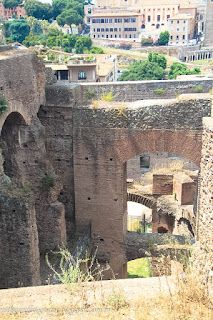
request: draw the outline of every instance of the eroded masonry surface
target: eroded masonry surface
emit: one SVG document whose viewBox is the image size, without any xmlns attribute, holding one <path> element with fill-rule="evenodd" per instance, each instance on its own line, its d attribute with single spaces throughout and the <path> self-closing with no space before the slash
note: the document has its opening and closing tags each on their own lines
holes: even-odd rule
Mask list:
<svg viewBox="0 0 213 320">
<path fill-rule="evenodd" d="M 40 262 L 45 253 L 67 243 L 73 235 L 81 232 L 86 225 L 91 224 L 91 235 L 94 245 L 98 246 L 98 258 L 102 261 L 108 261 L 118 278 L 126 278 L 126 262 L 137 257 L 146 256 L 145 252 L 150 240 L 127 232 L 127 161 L 135 156 L 148 152 L 168 152 L 176 154 L 189 160 L 201 168 L 196 223 L 193 227 L 197 242 L 199 255 L 198 266 L 204 269 L 207 277 L 212 269 L 212 177 L 213 172 L 212 159 L 213 154 L 211 106 L 212 102 L 209 92 L 212 87 L 213 79 L 207 79 L 188 81 L 158 81 L 126 83 L 75 85 L 60 85 L 54 82 L 49 72 L 47 79 L 43 63 L 31 53 L 0 54 L 0 94 L 5 96 L 8 103 L 8 110 L 0 116 L 0 146 L 1 150 L 0 161 L 0 287 L 5 288 L 23 285 L 38 285 L 40 281 Z M 175 177 L 176 188 L 181 200 L 187 204 L 187 199 L 181 196 L 182 189 L 186 188 L 189 197 L 193 198 L 191 190 L 196 186 L 191 176 L 186 179 Z M 94 103 L 94 99 L 98 101 L 103 92 L 111 92 L 115 95 L 115 101 Z M 160 99 L 156 95 L 156 88 L 168 88 L 167 99 Z M 202 85 L 203 93 L 199 95 L 193 95 L 194 89 L 197 85 Z M 152 241 L 160 244 L 164 238 L 153 233 Z M 166 178 L 160 177 L 155 183 L 155 190 L 160 190 L 159 181 Z M 182 99 L 175 99 L 176 94 L 189 93 Z M 177 235 L 177 241 L 183 244 L 184 239 Z M 163 241 L 169 242 L 173 235 L 167 235 L 168 239 Z M 171 186 L 171 180 L 167 185 L 167 193 Z M 156 256 L 156 252 L 150 253 Z"/>
</svg>

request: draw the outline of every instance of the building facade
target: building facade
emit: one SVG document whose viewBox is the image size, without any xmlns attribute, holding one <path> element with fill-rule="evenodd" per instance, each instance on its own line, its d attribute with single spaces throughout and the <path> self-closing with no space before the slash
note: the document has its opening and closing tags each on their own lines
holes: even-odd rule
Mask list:
<svg viewBox="0 0 213 320">
<path fill-rule="evenodd" d="M 92 39 L 134 39 L 132 40 L 139 38 L 139 19 L 140 13 L 134 12 L 122 12 L 104 11 L 106 12 L 95 13 L 91 15 L 90 20 L 90 34 Z"/>
<path fill-rule="evenodd" d="M 15 18 L 19 18 L 21 17 L 26 18 L 28 17 L 26 12 L 24 8 L 24 5 L 20 5 L 11 9 L 9 8 L 5 8 L 3 4 L 3 0 L 0 0 L 0 19 L 11 19 L 15 17 Z"/>
<path fill-rule="evenodd" d="M 169 19 L 169 29 L 170 37 L 169 44 L 172 45 L 187 45 L 194 35 L 194 28 L 195 26 L 193 17 L 191 15 L 183 14 L 178 14 L 174 17 Z"/>
</svg>

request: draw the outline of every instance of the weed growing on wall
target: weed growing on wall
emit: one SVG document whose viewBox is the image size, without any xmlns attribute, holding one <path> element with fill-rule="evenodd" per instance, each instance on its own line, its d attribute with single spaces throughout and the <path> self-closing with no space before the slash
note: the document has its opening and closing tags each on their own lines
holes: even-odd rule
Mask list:
<svg viewBox="0 0 213 320">
<path fill-rule="evenodd" d="M 154 92 L 155 94 L 159 95 L 163 95 L 167 92 L 167 88 L 163 89 L 164 88 L 157 88 L 159 89 L 155 89 Z"/>
<path fill-rule="evenodd" d="M 203 87 L 200 85 L 196 86 L 194 88 L 194 93 L 202 93 L 203 91 Z"/>
<path fill-rule="evenodd" d="M 45 174 L 45 175 L 42 180 L 42 186 L 47 190 L 48 190 L 54 186 L 55 180 L 54 182 L 54 177 L 50 176 L 49 174 Z"/>
<path fill-rule="evenodd" d="M 0 115 L 5 114 L 3 113 L 7 112 L 8 108 L 8 103 L 6 99 L 2 96 L 0 96 Z"/>
<path fill-rule="evenodd" d="M 93 256 L 84 258 L 82 259 L 78 258 L 74 258 L 70 252 L 65 248 L 61 248 L 55 253 L 61 255 L 60 262 L 60 271 L 57 271 L 55 267 L 50 263 L 48 258 L 48 254 L 46 254 L 46 261 L 48 265 L 53 272 L 55 276 L 55 278 L 68 287 L 70 287 L 70 285 L 75 283 L 80 284 L 87 282 L 98 280 L 102 280 L 103 276 L 103 272 L 104 272 L 110 269 L 109 265 L 107 265 L 103 268 L 101 267 L 96 258 L 96 251 Z"/>
<path fill-rule="evenodd" d="M 89 89 L 91 88 L 87 89 L 86 96 L 88 100 L 89 98 L 89 100 L 94 98 L 96 95 L 95 90 L 93 89 Z"/>
<path fill-rule="evenodd" d="M 107 101 L 110 102 L 114 100 L 117 96 L 117 94 L 115 95 L 113 95 L 113 89 L 111 89 L 109 93 L 105 93 L 103 92 L 101 96 L 101 100 L 103 101 Z"/>
</svg>

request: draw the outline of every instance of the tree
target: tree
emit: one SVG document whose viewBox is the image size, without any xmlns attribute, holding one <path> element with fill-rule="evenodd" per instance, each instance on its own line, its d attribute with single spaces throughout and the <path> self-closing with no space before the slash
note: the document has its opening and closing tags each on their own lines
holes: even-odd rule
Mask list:
<svg viewBox="0 0 213 320">
<path fill-rule="evenodd" d="M 22 1 L 20 0 L 3 0 L 3 4 L 5 8 L 11 8 L 11 9 L 16 7 L 19 6 Z"/>
<path fill-rule="evenodd" d="M 196 74 L 200 74 L 201 72 L 200 68 L 197 67 L 192 70 L 188 69 L 186 65 L 182 63 L 176 62 L 172 64 L 169 71 L 168 76 L 169 79 L 176 79 L 178 75 L 183 75 Z"/>
<path fill-rule="evenodd" d="M 90 37 L 82 36 L 84 37 L 78 37 L 78 38 L 75 45 L 75 52 L 79 54 L 85 53 L 84 52 L 85 49 L 90 50 L 92 45 L 92 41 Z"/>
<path fill-rule="evenodd" d="M 56 19 L 58 15 L 60 15 L 65 8 L 66 8 L 68 1 L 69 0 L 53 0 L 52 4 L 53 12 L 53 17 Z"/>
<path fill-rule="evenodd" d="M 30 27 L 29 27 L 26 19 L 13 19 L 10 23 L 10 28 L 12 40 L 15 41 L 22 43 L 24 39 L 28 36 L 30 31 Z"/>
<path fill-rule="evenodd" d="M 64 26 L 66 24 L 70 25 L 71 31 L 72 29 L 72 24 L 78 25 L 82 23 L 83 23 L 83 17 L 75 10 L 71 8 L 72 9 L 65 10 L 59 15 L 56 17 L 57 21 L 60 26 Z"/>
<path fill-rule="evenodd" d="M 147 60 L 148 61 L 140 61 L 134 62 L 134 64 L 128 67 L 128 70 L 123 73 L 119 79 L 119 81 L 127 81 L 146 80 L 160 80 L 165 78 L 165 70 L 161 67 L 155 62 L 151 62 Z"/>
<path fill-rule="evenodd" d="M 23 45 L 28 46 L 26 47 L 35 46 L 37 44 L 39 44 L 39 36 L 34 34 L 32 31 L 31 31 L 28 36 L 27 36 L 23 42 Z"/>
<path fill-rule="evenodd" d="M 159 39 L 158 40 L 158 44 L 161 45 L 167 45 L 169 41 L 170 35 L 168 31 L 167 30 L 165 31 L 160 33 Z"/>
<path fill-rule="evenodd" d="M 24 7 L 28 15 L 28 16 L 32 16 L 38 19 L 43 20 L 50 20 L 52 17 L 53 16 L 52 7 L 51 5 L 47 3 L 43 3 L 37 0 L 27 0 Z"/>
<path fill-rule="evenodd" d="M 149 53 L 148 58 L 149 62 L 154 62 L 158 64 L 158 65 L 164 69 L 166 69 L 167 65 L 167 61 L 164 55 L 163 55 L 156 53 Z"/>
</svg>

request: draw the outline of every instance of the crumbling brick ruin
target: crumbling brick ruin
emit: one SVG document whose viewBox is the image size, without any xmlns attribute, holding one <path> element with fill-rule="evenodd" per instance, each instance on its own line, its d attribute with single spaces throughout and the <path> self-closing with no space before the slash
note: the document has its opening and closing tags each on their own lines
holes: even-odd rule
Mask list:
<svg viewBox="0 0 213 320">
<path fill-rule="evenodd" d="M 40 281 L 40 260 L 46 252 L 66 243 L 75 230 L 79 233 L 83 227 L 91 222 L 93 243 L 98 246 L 98 257 L 109 262 L 116 276 L 121 278 L 126 277 L 126 265 L 128 260 L 127 249 L 131 235 L 127 235 L 127 198 L 126 161 L 139 153 L 157 151 L 175 153 L 186 158 L 200 166 L 202 150 L 200 198 L 197 219 L 197 238 L 200 244 L 201 256 L 206 252 L 206 238 L 208 246 L 208 254 L 211 259 L 212 251 L 211 222 L 212 217 L 211 182 L 212 161 L 211 146 L 212 133 L 211 118 L 206 119 L 203 128 L 202 117 L 211 117 L 211 96 L 201 95 L 182 100 L 175 99 L 175 94 L 193 93 L 195 86 L 202 85 L 203 91 L 208 93 L 212 87 L 212 79 L 207 79 L 192 81 L 158 81 L 108 84 L 60 85 L 51 80 L 51 76 L 46 80 L 44 64 L 35 56 L 28 51 L 23 53 L 1 54 L 0 61 L 0 94 L 4 95 L 8 103 L 8 111 L 0 116 L 0 127 L 1 131 L 0 144 L 1 151 L 0 162 L 0 252 L 1 269 L 0 274 L 0 288 L 6 288 L 21 285 L 38 285 Z M 105 103 L 96 109 L 90 102 L 90 98 L 100 99 L 102 93 L 112 91 L 116 102 Z M 168 89 L 166 96 L 167 100 L 157 97 L 155 89 L 164 87 Z M 206 260 L 206 274 L 210 272 L 212 260 Z M 202 149 L 202 134 L 204 143 Z"/>
</svg>

